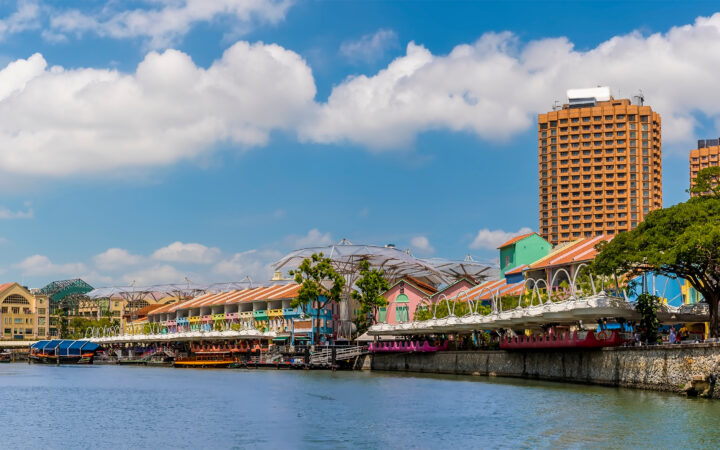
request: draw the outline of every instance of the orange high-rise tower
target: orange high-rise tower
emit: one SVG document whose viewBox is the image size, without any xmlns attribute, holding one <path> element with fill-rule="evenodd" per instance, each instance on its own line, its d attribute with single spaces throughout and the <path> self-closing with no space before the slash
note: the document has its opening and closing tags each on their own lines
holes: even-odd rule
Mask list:
<svg viewBox="0 0 720 450">
<path fill-rule="evenodd" d="M 542 237 L 553 244 L 599 235 L 610 235 L 636 227 L 649 212 L 662 207 L 661 117 L 645 104 L 642 96 L 636 96 L 632 99 L 613 99 L 607 86 L 588 89 L 568 89 L 568 103 L 538 116 L 539 156 L 539 228 Z"/>
<path fill-rule="evenodd" d="M 705 139 L 701 140 L 698 140 L 698 148 L 690 151 L 689 159 L 690 175 L 690 186 L 692 189 L 696 177 L 699 171 L 705 168 L 716 166 L 720 166 L 719 157 L 720 159 L 720 139 Z M 692 196 L 698 195 L 690 193 Z"/>
</svg>

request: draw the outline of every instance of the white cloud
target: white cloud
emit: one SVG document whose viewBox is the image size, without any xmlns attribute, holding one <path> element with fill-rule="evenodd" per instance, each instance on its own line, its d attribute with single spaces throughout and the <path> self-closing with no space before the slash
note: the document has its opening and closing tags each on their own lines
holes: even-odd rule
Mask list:
<svg viewBox="0 0 720 450">
<path fill-rule="evenodd" d="M 62 277 L 67 276 L 74 277 L 79 276 L 87 270 L 86 266 L 81 263 L 75 263 L 55 264 L 46 256 L 37 254 L 29 257 L 18 263 L 13 265 L 13 267 L 20 270 L 23 275 L 36 276 Z"/>
<path fill-rule="evenodd" d="M 38 1 L 28 0 L 18 0 L 16 10 L 6 18 L 0 20 L 0 39 L 9 35 L 35 29 L 41 28 L 41 8 Z"/>
<path fill-rule="evenodd" d="M 169 1 L 145 0 L 139 2 L 144 8 L 124 9 L 125 2 L 110 2 L 101 9 L 95 12 L 88 13 L 75 9 L 56 10 L 50 19 L 50 26 L 55 33 L 76 34 L 91 32 L 103 37 L 122 38 L 140 37 L 149 39 L 149 45 L 155 48 L 165 47 L 177 41 L 199 22 L 212 22 L 219 19 L 232 19 L 236 31 L 247 31 L 256 23 L 276 23 L 282 20 L 291 4 L 290 0 L 175 0 Z"/>
<path fill-rule="evenodd" d="M 174 50 L 148 54 L 133 74 L 124 74 L 114 70 L 84 68 L 68 70 L 57 66 L 49 68 L 40 53 L 15 62 L 0 71 L 0 166 L 4 172 L 57 176 L 81 173 L 90 174 L 125 167 L 163 165 L 209 153 L 218 142 L 233 143 L 242 148 L 266 144 L 270 131 L 277 129 L 290 129 L 312 107 L 315 87 L 311 71 L 300 56 L 279 46 L 237 42 L 207 69 L 196 66 L 187 54 Z"/>
<path fill-rule="evenodd" d="M 34 210 L 28 207 L 25 211 L 21 210 L 13 211 L 7 208 L 0 206 L 0 220 L 5 219 L 30 219 L 34 217 Z"/>
<path fill-rule="evenodd" d="M 607 85 L 625 98 L 642 89 L 648 103 L 663 117 L 663 140 L 691 142 L 698 115 L 720 118 L 720 92 L 717 88 L 717 75 L 720 71 L 720 12 L 708 18 L 699 18 L 691 25 L 671 28 L 668 32 L 644 36 L 638 32 L 614 37 L 587 51 L 576 50 L 567 38 L 542 39 L 523 44 L 510 32 L 485 34 L 473 44 L 456 46 L 448 55 L 433 55 L 426 47 L 410 42 L 406 53 L 373 76 L 354 76 L 335 87 L 316 118 L 305 125 L 301 135 L 308 140 L 327 143 L 348 141 L 377 149 L 409 146 L 420 132 L 436 129 L 471 132 L 484 139 L 501 140 L 534 127 L 537 113 L 550 110 L 554 100 L 564 100 L 567 88 Z"/>
<path fill-rule="evenodd" d="M 420 253 L 430 254 L 434 253 L 435 249 L 430 243 L 429 239 L 425 236 L 416 236 L 411 239 L 410 243 L 413 249 Z"/>
<path fill-rule="evenodd" d="M 165 284 L 184 283 L 187 276 L 192 280 L 196 282 L 194 275 L 187 273 L 182 273 L 172 266 L 167 264 L 163 264 L 145 268 L 126 274 L 122 278 L 125 284 L 129 284 L 134 283 L 135 286 L 145 286 L 157 284 Z"/>
<path fill-rule="evenodd" d="M 124 249 L 120 248 L 110 248 L 104 252 L 94 256 L 93 260 L 97 267 L 103 270 L 115 270 L 124 267 L 136 265 L 145 260 L 141 255 L 135 255 Z"/>
<path fill-rule="evenodd" d="M 524 227 L 515 232 L 508 232 L 500 229 L 492 230 L 486 228 L 479 230 L 473 241 L 470 245 L 470 248 L 477 249 L 496 250 L 498 246 L 516 236 L 533 232 L 532 228 Z"/>
<path fill-rule="evenodd" d="M 155 251 L 152 255 L 154 259 L 168 262 L 202 264 L 210 264 L 217 260 L 221 253 L 220 249 L 214 247 L 210 247 L 197 243 L 184 243 L 177 241 L 169 245 Z"/>
<path fill-rule="evenodd" d="M 340 47 L 340 54 L 352 62 L 367 62 L 371 63 L 382 57 L 386 50 L 398 46 L 398 36 L 393 30 L 385 29 L 381 29 L 374 33 L 362 36 L 359 40 L 349 41 L 343 42 Z"/>
<path fill-rule="evenodd" d="M 329 232 L 323 233 L 316 228 L 309 230 L 307 234 L 303 236 L 297 236 L 293 235 L 286 238 L 286 241 L 294 248 L 298 248 L 317 247 L 329 245 L 333 243 L 333 240 Z"/>
<path fill-rule="evenodd" d="M 257 282 L 267 281 L 272 277 L 273 271 L 271 264 L 283 256 L 281 252 L 270 250 L 258 250 L 254 249 L 243 252 L 235 253 L 231 258 L 220 261 L 213 268 L 213 273 L 231 281 L 238 281 L 247 276 Z"/>
</svg>

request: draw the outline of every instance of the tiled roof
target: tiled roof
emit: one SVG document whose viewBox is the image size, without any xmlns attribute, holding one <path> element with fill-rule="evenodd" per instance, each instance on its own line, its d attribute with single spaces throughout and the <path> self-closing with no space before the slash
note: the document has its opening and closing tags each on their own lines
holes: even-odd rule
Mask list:
<svg viewBox="0 0 720 450">
<path fill-rule="evenodd" d="M 519 266 L 505 272 L 506 275 L 510 274 L 510 275 L 514 274 L 518 274 L 522 273 L 523 270 L 529 267 L 529 265 L 525 264 Z"/>
<path fill-rule="evenodd" d="M 263 287 L 249 288 L 218 293 L 208 293 L 176 304 L 166 305 L 158 309 L 151 312 L 152 315 L 185 309 L 192 308 L 249 302 L 256 300 L 277 300 L 294 298 L 298 295 L 301 285 L 293 283 L 289 284 L 280 284 Z"/>
<path fill-rule="evenodd" d="M 593 260 L 596 254 L 595 245 L 603 241 L 607 242 L 613 239 L 613 235 L 602 235 L 594 237 L 581 239 L 564 246 L 553 251 L 548 255 L 531 264 L 529 268 L 531 270 L 583 262 Z"/>
<path fill-rule="evenodd" d="M 415 286 L 415 287 L 429 295 L 431 295 L 437 292 L 436 288 L 414 277 L 407 276 L 402 279 L 409 282 Z"/>
<path fill-rule="evenodd" d="M 538 233 L 533 232 L 529 233 L 528 233 L 514 237 L 496 248 L 500 249 L 516 243 L 517 242 L 532 235 L 536 234 Z"/>
<path fill-rule="evenodd" d="M 0 293 L 4 291 L 16 283 L 2 283 L 4 284 L 0 284 Z"/>
<path fill-rule="evenodd" d="M 518 282 L 519 283 L 508 284 L 505 278 L 498 280 L 488 281 L 472 288 L 466 292 L 467 298 L 465 294 L 461 294 L 458 298 L 460 300 L 464 300 L 468 298 L 475 301 L 480 300 L 487 300 L 491 299 L 491 293 L 496 296 L 501 296 L 501 297 L 521 294 L 523 290 L 524 281 Z"/>
</svg>

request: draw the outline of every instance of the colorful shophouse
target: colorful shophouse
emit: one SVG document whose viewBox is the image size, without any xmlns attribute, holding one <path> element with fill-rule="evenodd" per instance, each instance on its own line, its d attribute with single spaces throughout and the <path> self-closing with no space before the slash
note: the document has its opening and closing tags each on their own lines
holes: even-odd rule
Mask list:
<svg viewBox="0 0 720 450">
<path fill-rule="evenodd" d="M 177 304 L 167 305 L 148 313 L 148 322 L 160 324 L 164 333 L 175 333 L 193 331 L 232 330 L 253 329 L 265 332 L 274 332 L 277 340 L 295 341 L 300 340 L 313 340 L 316 332 L 329 340 L 333 338 L 335 318 L 338 313 L 336 304 L 330 303 L 320 311 L 320 324 L 313 323 L 317 312 L 315 306 L 301 306 L 295 307 L 291 305 L 300 290 L 300 284 L 281 282 L 266 286 L 216 293 L 208 293 Z"/>
</svg>

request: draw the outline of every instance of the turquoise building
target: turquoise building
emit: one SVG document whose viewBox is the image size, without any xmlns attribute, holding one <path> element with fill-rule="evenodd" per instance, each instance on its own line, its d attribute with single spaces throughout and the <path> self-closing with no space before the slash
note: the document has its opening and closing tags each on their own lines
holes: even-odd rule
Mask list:
<svg viewBox="0 0 720 450">
<path fill-rule="evenodd" d="M 519 266 L 532 263 L 548 255 L 552 247 L 552 245 L 536 233 L 533 232 L 514 237 L 498 247 L 500 251 L 500 277 L 504 277 L 506 272 Z M 520 280 L 523 278 L 520 273 Z"/>
</svg>

